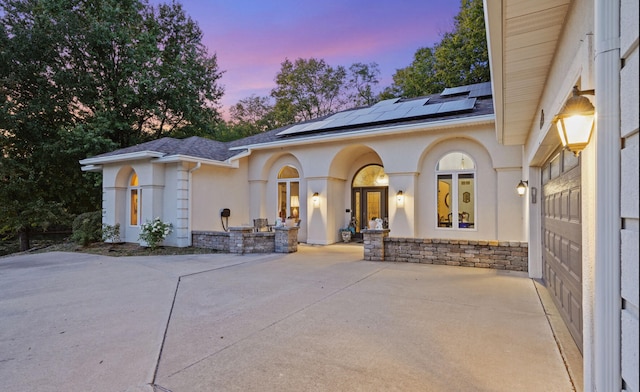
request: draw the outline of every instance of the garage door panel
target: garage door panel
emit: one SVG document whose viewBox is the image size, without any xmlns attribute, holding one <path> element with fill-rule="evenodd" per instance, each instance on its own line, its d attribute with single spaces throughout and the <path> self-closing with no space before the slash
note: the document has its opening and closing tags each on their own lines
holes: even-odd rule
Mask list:
<svg viewBox="0 0 640 392">
<path fill-rule="evenodd" d="M 577 223 L 581 223 L 581 192 L 580 188 L 574 188 L 569 191 L 569 196 L 568 203 L 569 201 L 568 212 L 568 217 L 569 221 Z"/>
<path fill-rule="evenodd" d="M 573 222 L 566 220 L 561 220 L 551 217 L 543 217 L 543 222 L 544 228 L 548 231 L 552 233 L 558 234 L 558 237 L 566 239 L 575 244 L 581 244 L 581 232 L 579 231 L 581 226 L 579 223 Z"/>
<path fill-rule="evenodd" d="M 563 319 L 580 350 L 582 349 L 582 247 L 580 165 L 575 166 L 565 172 L 554 166 L 556 161 L 549 164 L 549 172 L 552 178 L 545 183 L 542 189 L 542 228 L 543 248 L 542 252 L 543 264 L 543 279 Z"/>
<path fill-rule="evenodd" d="M 582 277 L 582 269 L 581 248 L 579 245 L 571 243 L 569 249 L 569 255 L 568 260 L 569 272 L 571 273 L 574 280 L 581 283 Z"/>
</svg>

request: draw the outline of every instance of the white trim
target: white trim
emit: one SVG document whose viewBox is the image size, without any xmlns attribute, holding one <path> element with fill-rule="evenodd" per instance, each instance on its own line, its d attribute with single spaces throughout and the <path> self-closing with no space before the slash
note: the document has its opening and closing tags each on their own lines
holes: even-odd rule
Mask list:
<svg viewBox="0 0 640 392">
<path fill-rule="evenodd" d="M 192 246 L 192 230 L 193 208 L 193 172 L 201 168 L 201 162 L 197 162 L 195 167 L 188 170 L 188 214 L 188 221 L 187 228 L 188 240 L 187 242 L 188 246 Z"/>
<path fill-rule="evenodd" d="M 622 387 L 621 378 L 621 312 L 620 259 L 620 188 L 620 54 L 619 42 L 620 28 L 620 0 L 595 0 L 594 8 L 595 20 L 595 74 L 597 122 L 594 134 L 596 174 L 595 181 L 595 256 L 594 335 L 593 365 L 594 389 L 598 391 L 620 391 Z"/>
<path fill-rule="evenodd" d="M 88 165 L 84 166 L 81 166 L 81 170 L 85 172 L 101 172 L 102 170 L 102 166 L 100 165 Z"/>
<path fill-rule="evenodd" d="M 228 150 L 242 150 L 246 149 L 253 150 L 267 149 L 275 147 L 288 147 L 312 143 L 325 142 L 331 142 L 383 136 L 388 135 L 394 135 L 399 133 L 404 135 L 408 133 L 426 131 L 437 129 L 447 129 L 465 126 L 472 126 L 488 124 L 493 124 L 495 121 L 495 114 L 484 115 L 460 118 L 448 120 L 425 123 L 410 124 L 399 125 L 381 128 L 371 128 L 339 133 L 338 135 L 319 135 L 297 138 L 289 141 L 285 140 L 278 140 L 262 143 L 232 147 Z"/>
<path fill-rule="evenodd" d="M 237 159 L 230 160 L 224 161 L 220 161 L 209 159 L 200 158 L 184 155 L 178 154 L 180 155 L 171 155 L 152 160 L 152 163 L 156 164 L 187 162 L 207 165 L 211 166 L 215 166 L 229 168 L 239 168 L 239 163 Z"/>
<path fill-rule="evenodd" d="M 139 152 L 128 153 L 99 157 L 88 158 L 78 161 L 82 165 L 91 165 L 133 160 L 138 160 L 150 158 L 158 158 L 164 156 L 165 154 L 160 152 L 152 151 L 141 151 Z"/>
<path fill-rule="evenodd" d="M 78 162 L 82 165 L 81 170 L 87 172 L 98 172 L 102 171 L 102 164 L 114 163 L 135 160 L 154 158 L 151 163 L 167 163 L 188 162 L 230 168 L 239 168 L 239 159 L 251 155 L 251 151 L 247 150 L 235 155 L 225 161 L 220 161 L 209 159 L 195 157 L 181 154 L 165 156 L 164 152 L 146 151 L 133 153 L 121 154 L 105 157 L 88 158 Z"/>
</svg>

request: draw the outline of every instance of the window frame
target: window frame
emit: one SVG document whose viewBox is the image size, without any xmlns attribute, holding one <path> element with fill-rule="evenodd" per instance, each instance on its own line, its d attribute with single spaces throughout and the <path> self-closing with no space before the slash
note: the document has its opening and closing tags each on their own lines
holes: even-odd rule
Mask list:
<svg viewBox="0 0 640 392">
<path fill-rule="evenodd" d="M 142 199 L 142 189 L 139 183 L 139 177 L 134 169 L 129 177 L 127 189 L 127 214 L 128 218 L 127 221 L 129 227 L 138 227 L 141 225 Z M 136 202 L 135 209 L 132 201 L 134 190 L 136 193 Z M 131 223 L 133 222 L 134 213 L 135 213 L 136 224 Z M 134 177 L 136 180 L 137 185 L 133 185 L 134 179 Z"/>
<path fill-rule="evenodd" d="M 286 219 L 292 217 L 298 221 L 300 218 L 300 212 L 302 199 L 300 193 L 300 170 L 294 166 L 288 164 L 283 166 L 278 170 L 276 187 L 277 191 L 276 204 L 276 210 L 278 213 L 278 217 Z M 287 168 L 294 169 L 298 176 L 296 177 L 291 177 L 281 178 L 282 171 Z M 282 209 L 281 202 L 281 183 L 285 187 L 284 191 L 285 203 L 285 216 L 283 217 L 281 213 Z M 292 196 L 297 196 L 299 205 L 296 207 L 291 206 Z M 292 195 L 292 184 L 296 184 L 297 188 L 297 195 Z M 297 208 L 297 214 L 294 214 L 294 208 Z"/>
<path fill-rule="evenodd" d="M 435 214 L 436 222 L 435 227 L 437 230 L 450 231 L 461 231 L 465 232 L 478 230 L 478 216 L 477 212 L 478 208 L 477 198 L 478 194 L 477 190 L 478 186 L 477 166 L 475 160 L 470 154 L 460 151 L 451 151 L 441 156 L 436 163 L 435 178 Z M 465 223 L 460 220 L 459 204 L 464 200 L 458 200 L 460 180 L 470 174 L 473 181 L 473 195 L 470 195 L 470 201 L 473 200 L 473 227 L 460 227 L 460 223 Z M 438 208 L 440 180 L 442 176 L 450 176 L 451 183 L 449 192 L 450 198 L 449 207 L 451 216 L 450 227 L 440 226 L 440 212 Z M 471 168 L 439 170 L 440 163 L 443 159 L 451 154 L 457 154 L 455 153 L 463 154 L 465 158 L 469 158 L 472 164 Z M 445 205 L 446 203 L 446 194 L 445 196 Z"/>
</svg>

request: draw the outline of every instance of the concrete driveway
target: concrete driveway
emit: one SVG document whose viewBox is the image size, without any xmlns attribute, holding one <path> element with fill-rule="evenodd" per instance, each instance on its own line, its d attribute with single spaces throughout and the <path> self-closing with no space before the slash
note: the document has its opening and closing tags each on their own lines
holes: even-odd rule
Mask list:
<svg viewBox="0 0 640 392">
<path fill-rule="evenodd" d="M 362 247 L 347 245 L 318 247 L 301 245 L 297 253 L 285 255 L 195 255 L 115 258 L 75 253 L 49 253 L 0 258 L 0 391 L 454 391 L 570 391 L 574 390 L 539 298 L 535 282 L 520 273 L 471 268 L 362 261 Z"/>
</svg>

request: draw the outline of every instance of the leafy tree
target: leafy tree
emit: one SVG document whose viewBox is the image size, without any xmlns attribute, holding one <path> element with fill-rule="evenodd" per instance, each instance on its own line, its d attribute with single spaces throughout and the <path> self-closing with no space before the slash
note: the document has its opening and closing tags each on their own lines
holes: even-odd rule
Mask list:
<svg viewBox="0 0 640 392">
<path fill-rule="evenodd" d="M 116 0 L 102 1 L 94 0 L 79 6 L 71 15 L 75 30 L 69 41 L 70 54 L 67 60 L 76 77 L 80 78 L 81 90 L 77 98 L 83 107 L 87 108 L 94 121 L 102 123 L 108 137 L 123 147 L 151 139 L 169 136 L 178 131 L 184 132 L 184 128 L 196 129 L 204 127 L 209 120 L 218 116 L 215 106 L 224 91 L 216 84 L 221 75 L 217 70 L 216 55 L 208 56 L 206 49 L 201 42 L 202 32 L 194 21 L 186 15 L 179 3 L 162 4 L 155 8 L 135 0 L 120 1 Z"/>
<path fill-rule="evenodd" d="M 260 97 L 253 95 L 249 97 L 241 100 L 230 108 L 229 112 L 231 119 L 232 128 L 236 129 L 238 136 L 243 137 L 248 136 L 276 128 L 279 126 L 275 118 L 274 107 L 269 97 Z"/>
<path fill-rule="evenodd" d="M 69 224 L 74 214 L 99 209 L 101 196 L 99 175 L 79 171 L 78 159 L 154 138 L 169 135 L 187 135 L 206 131 L 211 120 L 218 117 L 216 106 L 223 90 L 216 84 L 220 77 L 215 56 L 209 56 L 201 42 L 202 32 L 177 3 L 152 7 L 147 3 L 134 0 L 88 0 L 77 2 L 62 0 L 1 0 L 0 8 L 0 234 L 20 233 L 22 250 L 29 247 L 29 230 L 47 228 L 51 224 Z"/>
<path fill-rule="evenodd" d="M 416 51 L 413 62 L 408 67 L 398 70 L 393 76 L 393 84 L 384 90 L 380 98 L 388 98 L 396 96 L 402 96 L 408 98 L 437 93 L 448 87 L 484 82 L 490 81 L 490 76 L 482 0 L 462 0 L 460 12 L 454 18 L 454 30 L 444 34 L 440 42 L 432 48 L 421 48 Z"/>
<path fill-rule="evenodd" d="M 378 78 L 380 74 L 378 64 L 374 62 L 369 64 L 359 63 L 352 64 L 349 68 L 349 77 L 347 86 L 350 90 L 349 97 L 349 101 L 354 107 L 363 106 L 368 106 L 373 104 L 377 101 L 376 94 L 374 94 L 374 88 L 379 82 Z"/>
<path fill-rule="evenodd" d="M 393 84 L 384 90 L 380 97 L 381 99 L 385 99 L 402 96 L 405 97 L 416 97 L 442 91 L 441 87 L 442 83 L 436 79 L 433 72 L 436 68 L 436 59 L 432 48 L 425 47 L 418 49 L 414 55 L 414 59 L 411 64 L 407 67 L 397 70 L 393 77 Z"/>
<path fill-rule="evenodd" d="M 376 63 L 353 63 L 347 71 L 343 66 L 332 67 L 323 60 L 311 59 L 299 59 L 293 62 L 287 59 L 281 64 L 281 69 L 275 79 L 278 86 L 271 91 L 271 97 L 275 99 L 275 104 L 271 103 L 270 97 L 262 97 L 252 96 L 241 100 L 229 109 L 231 120 L 219 129 L 216 139 L 232 140 L 273 129 L 296 122 L 309 120 L 347 108 L 368 105 L 376 102 L 375 86 L 379 83 L 378 78 L 380 72 Z"/>
<path fill-rule="evenodd" d="M 281 69 L 275 79 L 277 86 L 271 91 L 271 95 L 276 101 L 275 107 L 276 119 L 284 123 L 303 121 L 313 119 L 337 111 L 345 105 L 345 98 L 343 93 L 346 76 L 346 71 L 344 67 L 340 66 L 334 68 L 321 59 L 312 58 L 307 60 L 298 58 L 294 63 L 287 59 L 281 64 Z"/>
<path fill-rule="evenodd" d="M 435 78 L 443 83 L 447 87 L 486 82 L 490 80 L 490 74 L 483 7 L 483 0 L 462 0 L 460 13 L 454 17 L 454 31 L 450 33 L 445 33 L 435 52 L 437 66 L 435 74 Z"/>
</svg>

